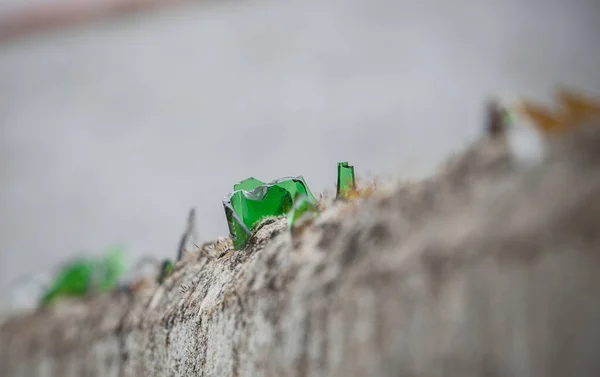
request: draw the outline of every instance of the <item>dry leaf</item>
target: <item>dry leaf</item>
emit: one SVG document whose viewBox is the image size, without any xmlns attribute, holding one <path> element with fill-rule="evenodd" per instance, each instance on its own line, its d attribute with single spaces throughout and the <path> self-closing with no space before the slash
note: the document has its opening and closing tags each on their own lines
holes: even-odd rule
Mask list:
<svg viewBox="0 0 600 377">
<path fill-rule="evenodd" d="M 545 134 L 553 134 L 562 132 L 577 127 L 591 117 L 600 116 L 600 100 L 590 98 L 575 92 L 562 88 L 557 91 L 557 97 L 560 107 L 559 111 L 553 111 L 537 104 L 524 101 L 520 103 L 516 106 L 516 110 L 530 120 L 538 130 Z"/>
</svg>

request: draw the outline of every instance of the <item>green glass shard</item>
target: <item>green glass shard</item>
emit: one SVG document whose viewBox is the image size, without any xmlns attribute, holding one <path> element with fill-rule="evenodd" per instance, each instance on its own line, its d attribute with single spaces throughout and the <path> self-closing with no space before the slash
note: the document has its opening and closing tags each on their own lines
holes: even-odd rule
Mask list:
<svg viewBox="0 0 600 377">
<path fill-rule="evenodd" d="M 237 184 L 234 185 L 234 191 L 240 190 L 251 191 L 260 186 L 265 184 L 265 183 L 259 180 L 252 177 L 247 178 L 247 179 L 242 181 Z"/>
<path fill-rule="evenodd" d="M 97 289 L 101 292 L 108 292 L 115 288 L 118 284 L 119 280 L 125 271 L 126 270 L 125 255 L 124 251 L 120 249 L 112 249 L 103 260 L 99 262 L 100 277 L 97 283 Z"/>
<path fill-rule="evenodd" d="M 316 201 L 303 178 L 304 177 L 287 177 L 265 184 L 254 178 L 249 178 L 235 185 L 233 192 L 224 198 L 223 202 L 231 238 L 235 249 L 239 250 L 246 245 L 253 229 L 261 220 L 268 217 L 285 215 L 291 210 L 295 198 L 299 195 L 307 195 L 311 200 Z"/>
<path fill-rule="evenodd" d="M 88 291 L 92 284 L 95 267 L 94 264 L 88 261 L 75 261 L 63 267 L 52 285 L 46 292 L 42 298 L 42 305 L 47 305 L 53 302 L 60 297 L 69 296 L 82 296 Z"/>
<path fill-rule="evenodd" d="M 336 198 L 343 198 L 356 189 L 355 176 L 354 171 L 354 167 L 349 165 L 348 162 L 339 162 L 337 169 L 337 185 Z"/>
<path fill-rule="evenodd" d="M 173 263 L 169 260 L 167 259 L 162 262 L 161 267 L 161 268 L 158 280 L 159 284 L 163 284 L 164 280 L 170 275 L 174 268 L 174 267 Z"/>
<path fill-rule="evenodd" d="M 508 110 L 504 108 L 500 111 L 502 111 L 502 118 L 503 124 L 509 127 L 514 127 L 515 123 L 515 120 L 513 114 Z"/>
<path fill-rule="evenodd" d="M 288 215 L 288 229 L 292 229 L 293 227 L 299 219 L 304 218 L 308 216 L 316 216 L 318 213 L 318 209 L 316 201 L 308 196 L 303 194 L 297 197 L 291 210 Z"/>
<path fill-rule="evenodd" d="M 61 297 L 73 297 L 82 296 L 93 290 L 103 292 L 111 291 L 117 287 L 119 279 L 125 271 L 124 253 L 120 250 L 111 250 L 105 258 L 99 261 L 95 260 L 77 260 L 70 263 L 63 267 L 59 272 L 54 282 L 46 292 L 41 300 L 42 305 L 46 305 L 51 303 Z"/>
</svg>

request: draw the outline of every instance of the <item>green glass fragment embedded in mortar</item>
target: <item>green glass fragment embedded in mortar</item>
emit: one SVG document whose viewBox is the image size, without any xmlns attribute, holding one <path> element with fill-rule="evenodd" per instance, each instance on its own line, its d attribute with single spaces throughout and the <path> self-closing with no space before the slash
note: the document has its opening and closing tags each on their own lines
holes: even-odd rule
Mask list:
<svg viewBox="0 0 600 377">
<path fill-rule="evenodd" d="M 318 209 L 317 204 L 315 200 L 306 195 L 299 195 L 296 199 L 292 208 L 288 215 L 288 229 L 292 229 L 298 220 L 304 217 L 311 216 L 316 217 L 318 213 Z"/>
<path fill-rule="evenodd" d="M 174 265 L 170 260 L 166 259 L 162 261 L 158 279 L 158 284 L 163 284 L 166 278 L 171 274 L 174 269 Z"/>
<path fill-rule="evenodd" d="M 239 250 L 246 245 L 253 229 L 261 220 L 268 217 L 286 215 L 292 208 L 295 198 L 299 195 L 307 195 L 311 200 L 316 201 L 302 176 L 283 178 L 266 184 L 252 177 L 234 185 L 234 191 L 224 198 L 223 202 L 231 239 L 235 249 Z"/>
<path fill-rule="evenodd" d="M 354 167 L 349 165 L 348 162 L 339 162 L 337 168 L 337 182 L 336 199 L 343 199 L 350 193 L 356 189 L 356 184 L 355 180 Z"/>
<path fill-rule="evenodd" d="M 77 297 L 82 296 L 92 291 L 107 292 L 117 287 L 119 279 L 125 271 L 124 255 L 121 250 L 112 250 L 103 260 L 77 260 L 70 263 L 63 267 L 58 273 L 53 283 L 41 299 L 41 305 L 47 305 L 62 297 Z"/>
</svg>

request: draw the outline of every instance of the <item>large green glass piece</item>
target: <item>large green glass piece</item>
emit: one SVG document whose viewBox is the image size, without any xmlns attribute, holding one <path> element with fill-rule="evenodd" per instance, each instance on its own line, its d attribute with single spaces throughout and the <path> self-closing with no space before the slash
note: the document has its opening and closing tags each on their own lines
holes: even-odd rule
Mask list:
<svg viewBox="0 0 600 377">
<path fill-rule="evenodd" d="M 235 249 L 241 249 L 246 245 L 253 229 L 261 220 L 268 217 L 286 215 L 291 210 L 296 196 L 307 195 L 311 200 L 316 201 L 302 176 L 297 177 L 287 177 L 266 184 L 254 178 L 249 178 L 235 185 L 233 192 L 224 198 L 223 202 L 232 241 Z"/>
<path fill-rule="evenodd" d="M 355 180 L 354 167 L 349 165 L 348 162 L 339 162 L 337 169 L 337 187 L 336 198 L 344 198 L 350 193 L 356 189 L 356 184 Z"/>
<path fill-rule="evenodd" d="M 318 209 L 317 204 L 315 200 L 306 195 L 300 195 L 295 201 L 291 211 L 289 212 L 288 217 L 288 229 L 292 229 L 299 219 L 304 218 L 311 216 L 316 217 L 318 213 Z"/>
<path fill-rule="evenodd" d="M 108 253 L 106 257 L 100 260 L 77 260 L 70 263 L 63 267 L 59 272 L 51 287 L 45 293 L 41 300 L 42 305 L 46 305 L 51 303 L 61 297 L 73 297 L 82 296 L 93 290 L 103 292 L 111 291 L 117 286 L 120 278 L 125 271 L 124 254 L 121 250 L 114 250 Z"/>
</svg>

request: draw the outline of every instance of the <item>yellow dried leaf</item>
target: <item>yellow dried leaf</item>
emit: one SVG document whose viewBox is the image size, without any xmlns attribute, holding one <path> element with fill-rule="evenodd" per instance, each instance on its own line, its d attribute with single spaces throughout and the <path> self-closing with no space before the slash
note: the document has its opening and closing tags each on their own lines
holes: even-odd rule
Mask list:
<svg viewBox="0 0 600 377">
<path fill-rule="evenodd" d="M 577 127 L 591 117 L 600 116 L 600 102 L 596 99 L 592 99 L 581 94 L 568 90 L 564 88 L 560 88 L 557 92 L 556 96 L 560 105 L 559 111 L 552 111 L 539 105 L 529 102 L 522 102 L 516 106 L 516 110 L 531 120 L 535 127 L 543 133 L 548 134 L 553 134 Z"/>
<path fill-rule="evenodd" d="M 600 115 L 600 103 L 579 94 L 564 89 L 560 89 L 557 94 L 557 96 L 565 111 L 565 115 L 569 121 L 576 122 L 581 121 L 590 116 Z"/>
<path fill-rule="evenodd" d="M 559 118 L 549 110 L 533 103 L 523 102 L 517 105 L 517 111 L 521 113 L 530 119 L 538 129 L 544 133 L 552 133 L 558 131 L 563 127 Z"/>
<path fill-rule="evenodd" d="M 357 187 L 354 189 L 349 191 L 343 195 L 343 199 L 351 201 L 360 198 L 366 199 L 372 195 L 376 191 L 377 187 L 377 183 L 378 182 L 374 181 L 369 184 L 363 187 Z"/>
</svg>

